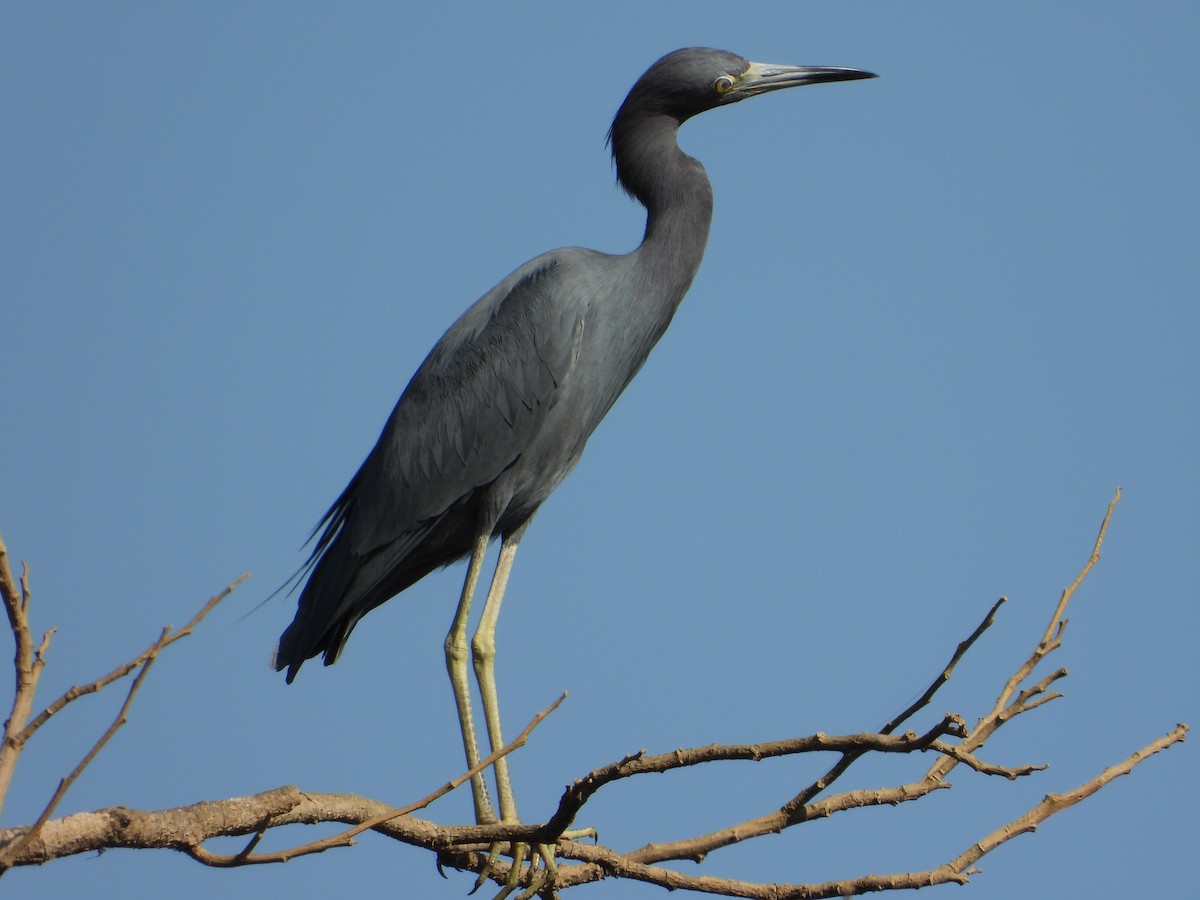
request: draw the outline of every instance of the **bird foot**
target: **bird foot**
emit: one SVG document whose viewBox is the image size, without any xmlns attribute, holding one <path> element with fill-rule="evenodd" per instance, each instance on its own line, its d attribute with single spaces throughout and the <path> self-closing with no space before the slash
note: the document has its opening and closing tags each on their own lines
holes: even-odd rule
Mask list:
<svg viewBox="0 0 1200 900">
<path fill-rule="evenodd" d="M 520 843 L 495 842 L 489 849 L 487 860 L 479 873 L 475 884 L 470 893 L 473 894 L 483 886 L 491 875 L 494 864 L 503 852 L 512 857 L 512 863 L 505 883 L 493 900 L 505 900 L 525 882 L 525 888 L 514 900 L 530 900 L 548 885 L 552 885 L 557 873 L 553 847 L 546 845 L 532 845 Z M 522 878 L 526 857 L 529 861 L 527 877 Z"/>
<path fill-rule="evenodd" d="M 557 877 L 557 869 L 554 844 L 535 844 L 498 842 L 491 845 L 487 860 L 470 893 L 477 891 L 488 879 L 494 864 L 506 847 L 511 847 L 509 854 L 513 860 L 506 882 L 493 900 L 505 900 L 519 888 L 524 888 L 513 900 L 531 900 L 548 888 L 552 889 Z M 563 832 L 561 838 L 572 840 L 588 837 L 597 840 L 597 832 L 593 827 Z M 528 870 L 523 878 L 523 868 Z M 528 867 L 524 865 L 528 858 Z"/>
</svg>

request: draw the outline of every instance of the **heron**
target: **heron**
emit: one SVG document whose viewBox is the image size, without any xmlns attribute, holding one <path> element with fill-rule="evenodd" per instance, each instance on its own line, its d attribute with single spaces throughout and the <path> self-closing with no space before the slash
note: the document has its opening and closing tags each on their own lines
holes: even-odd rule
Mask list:
<svg viewBox="0 0 1200 900">
<path fill-rule="evenodd" d="M 626 255 L 574 247 L 554 250 L 526 262 L 470 306 L 438 341 L 407 384 L 367 459 L 312 532 L 315 543 L 300 576 L 307 574 L 294 619 L 279 641 L 273 663 L 290 684 L 305 661 L 322 653 L 325 666 L 335 662 L 362 617 L 440 567 L 468 558 L 466 575 L 444 649 L 469 769 L 480 762 L 467 665 L 473 664 L 492 751 L 504 745 L 494 673 L 496 623 L 517 549 L 536 512 L 577 463 L 591 434 L 639 370 L 667 328 L 695 276 L 706 247 L 714 197 L 702 164 L 682 152 L 676 139 L 679 126 L 696 114 L 784 88 L 876 77 L 855 68 L 761 64 L 722 50 L 689 47 L 661 57 L 636 81 L 613 120 L 608 136 L 619 185 L 647 210 L 642 243 Z M 499 814 L 493 808 L 482 772 L 471 781 L 477 823 L 517 822 L 517 812 L 505 757 L 493 763 Z M 468 648 L 468 620 L 489 544 L 498 537 L 500 548 L 477 628 Z"/>
</svg>

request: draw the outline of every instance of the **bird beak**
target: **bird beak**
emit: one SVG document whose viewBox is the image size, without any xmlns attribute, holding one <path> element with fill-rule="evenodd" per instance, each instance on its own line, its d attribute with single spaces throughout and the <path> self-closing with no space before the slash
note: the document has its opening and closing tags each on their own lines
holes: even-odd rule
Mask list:
<svg viewBox="0 0 1200 900">
<path fill-rule="evenodd" d="M 796 66 L 775 65 L 752 62 L 727 95 L 727 99 L 740 99 L 780 89 L 820 83 L 864 79 L 878 77 L 873 73 L 852 68 L 838 67 Z"/>
</svg>

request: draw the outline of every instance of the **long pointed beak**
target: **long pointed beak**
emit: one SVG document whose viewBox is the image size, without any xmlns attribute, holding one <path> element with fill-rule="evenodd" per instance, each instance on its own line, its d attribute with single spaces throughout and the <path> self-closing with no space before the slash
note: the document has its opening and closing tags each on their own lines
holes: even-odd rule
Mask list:
<svg viewBox="0 0 1200 900">
<path fill-rule="evenodd" d="M 729 92 L 730 99 L 739 99 L 781 89 L 819 83 L 865 79 L 877 77 L 875 73 L 852 68 L 838 67 L 797 66 L 774 65 L 753 62 Z"/>
</svg>

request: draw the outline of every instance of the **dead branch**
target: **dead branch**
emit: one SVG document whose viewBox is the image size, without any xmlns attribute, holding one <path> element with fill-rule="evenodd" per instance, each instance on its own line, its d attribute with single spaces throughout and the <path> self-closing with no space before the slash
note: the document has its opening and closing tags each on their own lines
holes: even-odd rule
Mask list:
<svg viewBox="0 0 1200 900">
<path fill-rule="evenodd" d="M 211 610 L 249 576 L 244 574 L 209 600 L 182 629 L 164 628 L 156 641 L 130 661 L 88 684 L 72 687 L 30 721 L 37 685 L 45 665 L 45 658 L 54 629 L 46 632 L 38 649 L 33 651 L 29 617 L 30 592 L 27 565 L 23 570 L 18 591 L 8 561 L 7 547 L 0 536 L 0 591 L 16 646 L 14 658 L 15 685 L 12 711 L 5 725 L 0 751 L 0 810 L 6 796 L 18 760 L 31 736 L 54 715 L 74 700 L 100 690 L 135 670 L 137 674 L 115 719 L 68 775 L 63 778 L 37 820 L 20 838 L 0 849 L 0 875 L 8 869 L 45 825 L 69 789 L 112 737 L 125 723 L 134 698 L 151 665 L 162 650 L 191 633 Z"/>
<path fill-rule="evenodd" d="M 179 640 L 190 635 L 198 624 L 223 600 L 249 577 L 249 573 L 244 573 L 221 591 L 211 597 L 186 625 L 176 631 L 167 627 L 157 640 L 136 656 L 92 682 L 71 687 L 47 706 L 23 729 L 17 734 L 16 739 L 24 743 L 53 716 L 70 703 L 82 697 L 97 692 L 142 666 L 164 649 Z"/>
<path fill-rule="evenodd" d="M 759 817 L 731 825 L 710 833 L 668 843 L 648 845 L 630 854 L 629 858 L 641 863 L 655 863 L 675 859 L 702 860 L 713 851 L 751 838 L 778 833 L 790 825 L 825 817 L 847 809 L 870 805 L 895 804 L 918 799 L 945 785 L 932 780 L 926 784 L 910 784 L 877 791 L 860 791 L 836 795 L 820 802 L 812 802 L 847 772 L 870 748 L 863 744 L 846 746 L 837 762 L 818 779 L 804 788 L 778 809 Z M 919 699 L 884 725 L 878 734 L 889 735 L 930 703 L 939 689 L 949 681 L 958 663 L 993 623 L 999 609 L 1007 600 L 1003 597 L 996 601 L 974 631 L 958 645 L 948 662 Z M 956 728 L 963 729 L 961 717 L 955 717 Z"/>
<path fill-rule="evenodd" d="M 1037 805 L 1023 815 L 995 831 L 946 865 L 965 873 L 967 868 L 995 848 L 1021 834 L 1034 831 L 1041 822 L 1090 796 L 1117 778 L 1130 773 L 1134 767 L 1149 757 L 1185 739 L 1188 728 L 1186 724 L 1178 723 L 1173 731 L 1135 752 L 1119 763 L 1107 768 L 1094 778 L 1063 794 L 1049 794 Z"/>
<path fill-rule="evenodd" d="M 15 642 L 14 664 L 15 684 L 13 704 L 0 741 L 0 811 L 24 743 L 19 737 L 32 710 L 37 684 L 45 663 L 45 657 L 54 629 L 46 632 L 38 649 L 34 651 L 28 616 L 30 595 L 28 566 L 23 566 L 19 589 L 12 575 L 6 546 L 0 534 L 0 593 Z"/>
<path fill-rule="evenodd" d="M 68 776 L 61 779 L 53 795 L 34 824 L 23 837 L 0 853 L 0 872 L 11 867 L 10 859 L 20 854 L 26 844 L 36 836 L 57 807 L 67 791 L 118 730 L 126 723 L 128 711 L 137 692 L 155 657 L 151 655 L 145 661 L 131 685 L 124 702 L 114 720 Z M 166 637 L 169 629 L 164 629 L 161 640 Z"/>
<path fill-rule="evenodd" d="M 1069 601 L 1100 558 L 1101 549 L 1115 508 L 1121 497 L 1121 488 L 1117 487 L 1107 508 L 1089 558 L 1075 578 L 1062 593 L 1044 633 L 1030 655 L 1005 683 L 992 709 L 979 719 L 970 736 L 963 741 L 962 748 L 970 753 L 981 747 L 996 730 L 1013 717 L 1042 705 L 1061 696 L 1058 692 L 1045 693 L 1050 684 L 1067 675 L 1067 669 L 1059 669 L 1013 697 L 1019 686 L 1027 680 L 1045 657 L 1059 648 L 1067 622 L 1065 614 Z M 944 755 L 927 771 L 926 778 L 936 781 L 944 779 L 957 764 L 957 760 Z"/>
<path fill-rule="evenodd" d="M 5 734 L 5 747 L 18 754 L 29 736 L 69 703 L 137 670 L 120 713 L 30 826 L 0 831 L 0 866 L 33 865 L 66 856 L 113 847 L 174 849 L 205 865 L 223 867 L 270 864 L 355 843 L 356 836 L 367 830 L 436 853 L 440 864 L 471 870 L 503 885 L 513 863 L 488 858 L 493 843 L 554 844 L 560 863 L 551 886 L 530 889 L 549 899 L 567 888 L 608 878 L 625 878 L 665 887 L 744 898 L 824 898 L 969 881 L 977 861 L 997 847 L 1086 798 L 1153 755 L 1185 739 L 1187 726 L 1183 724 L 1072 790 L 1051 795 L 934 870 L 865 876 L 826 883 L 780 885 L 681 873 L 660 865 L 670 860 L 700 860 L 722 847 L 853 809 L 910 802 L 951 787 L 945 777 L 960 764 L 980 774 L 1012 780 L 1036 774 L 1044 765 L 1000 766 L 979 756 L 990 737 L 1003 725 L 1061 696 L 1052 686 L 1068 674 L 1063 667 L 1032 680 L 1042 660 L 1061 648 L 1068 602 L 1099 559 L 1104 538 L 1120 493 L 1119 488 L 1109 505 L 1088 561 L 1062 594 L 1040 641 L 1004 684 L 992 708 L 968 732 L 963 717 L 951 712 L 922 732 L 894 733 L 929 704 L 965 655 L 992 624 L 1005 599 L 998 600 L 917 700 L 875 732 L 836 736 L 823 734 L 754 743 L 687 748 L 651 755 L 642 750 L 588 773 L 568 787 L 551 818 L 541 824 L 440 825 L 411 815 L 525 743 L 532 731 L 564 698 L 538 714 L 513 742 L 420 800 L 398 807 L 355 795 L 306 793 L 289 786 L 255 795 L 154 811 L 112 808 L 51 819 L 63 794 L 122 723 L 143 678 L 161 650 L 189 632 L 236 583 L 210 601 L 183 630 L 166 630 L 146 651 L 102 678 L 66 692 L 30 721 L 33 689 L 43 664 L 50 633 L 35 652 L 28 623 L 28 577 L 14 581 L 0 540 L 0 587 L 16 643 L 17 697 Z M 826 772 L 775 809 L 709 833 L 626 852 L 567 839 L 565 832 L 591 798 L 611 785 L 641 775 L 693 768 L 717 761 L 758 761 L 806 753 L 834 753 L 838 758 Z M 934 754 L 935 760 L 920 778 L 901 785 L 828 793 L 860 759 L 871 753 Z M 272 853 L 255 852 L 266 833 L 282 825 L 337 822 L 350 827 L 336 835 Z M 228 855 L 209 852 L 204 842 L 223 835 L 249 837 L 242 851 Z M 526 869 L 517 880 L 529 885 L 533 871 Z"/>
<path fill-rule="evenodd" d="M 60 857 L 112 847 L 173 849 L 201 858 L 181 835 L 193 836 L 201 842 L 219 836 L 256 835 L 267 827 L 326 822 L 360 825 L 402 842 L 434 850 L 474 845 L 482 858 L 492 838 L 528 840 L 533 834 L 531 826 L 444 826 L 403 814 L 388 805 L 355 795 L 304 792 L 289 786 L 255 795 L 149 812 L 118 807 L 76 814 L 48 822 L 36 839 L 29 843 L 17 865 L 39 864 Z M 581 861 L 582 865 L 559 865 L 557 889 L 611 877 L 629 878 L 673 889 L 682 888 L 734 897 L 765 898 L 831 898 L 866 892 L 968 881 L 971 867 L 988 852 L 1091 795 L 1147 758 L 1185 739 L 1187 726 L 1182 725 L 1067 793 L 1049 795 L 1027 813 L 972 845 L 968 850 L 936 869 L 815 884 L 771 885 L 678 873 L 636 860 L 635 855 L 572 841 L 560 841 L 557 847 L 560 858 Z M 7 846 L 27 829 L 0 830 L 0 846 Z M 495 876 L 503 880 L 508 867 L 500 860 Z M 226 858 L 236 866 L 236 855 Z"/>
<path fill-rule="evenodd" d="M 971 867 L 988 853 L 1020 834 L 1034 831 L 1041 822 L 1095 793 L 1116 778 L 1128 773 L 1143 760 L 1185 739 L 1187 726 L 1179 723 L 1174 730 L 1065 794 L 1050 795 L 1022 816 L 992 833 L 955 858 L 934 869 L 886 875 L 870 875 L 852 879 L 814 884 L 763 884 L 706 876 L 691 876 L 634 861 L 633 854 L 621 855 L 605 848 L 575 843 L 559 847 L 560 857 L 584 861 L 580 866 L 559 866 L 556 887 L 561 889 L 610 877 L 625 878 L 650 883 L 672 890 L 681 889 L 756 900 L 819 900 L 890 890 L 915 889 L 938 884 L 966 883 L 973 872 Z"/>
<path fill-rule="evenodd" d="M 366 830 L 373 829 L 425 807 L 487 769 L 497 760 L 524 746 L 533 730 L 564 701 L 567 696 L 565 692 L 548 707 L 537 714 L 514 740 L 485 757 L 476 765 L 419 800 L 402 807 L 383 811 L 336 835 L 276 853 L 257 855 L 251 853 L 268 829 L 280 823 L 264 818 L 248 846 L 234 855 L 213 854 L 202 847 L 202 839 L 182 848 L 195 860 L 211 866 L 222 867 L 283 862 L 297 857 L 321 852 L 339 846 L 352 846 L 354 837 Z"/>
</svg>

